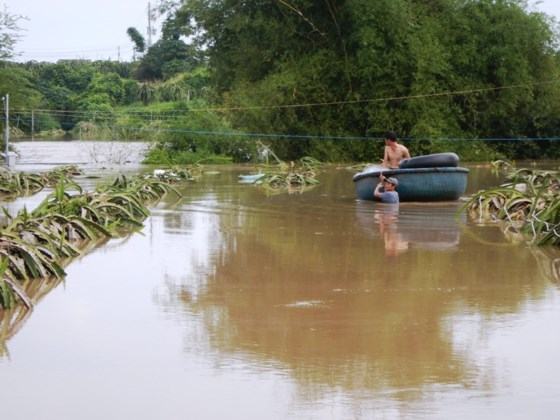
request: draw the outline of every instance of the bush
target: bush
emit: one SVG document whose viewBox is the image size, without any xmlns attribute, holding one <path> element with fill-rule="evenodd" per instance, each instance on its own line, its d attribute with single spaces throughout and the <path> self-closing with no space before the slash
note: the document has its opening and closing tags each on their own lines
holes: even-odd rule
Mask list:
<svg viewBox="0 0 560 420">
<path fill-rule="evenodd" d="M 166 165 L 202 163 L 207 164 L 225 164 L 232 163 L 233 159 L 231 157 L 209 153 L 205 151 L 198 152 L 184 151 L 172 153 L 168 150 L 157 147 L 150 150 L 143 162 L 147 164 L 162 164 Z"/>
<path fill-rule="evenodd" d="M 50 139 L 62 139 L 66 136 L 66 132 L 64 130 L 60 129 L 52 129 L 50 130 L 45 130 L 35 134 L 35 137 L 39 138 Z"/>
</svg>

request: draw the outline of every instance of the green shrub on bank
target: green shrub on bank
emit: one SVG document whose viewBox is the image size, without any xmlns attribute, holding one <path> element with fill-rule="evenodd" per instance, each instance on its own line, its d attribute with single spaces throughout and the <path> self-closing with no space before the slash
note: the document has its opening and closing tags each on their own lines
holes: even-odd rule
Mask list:
<svg viewBox="0 0 560 420">
<path fill-rule="evenodd" d="M 155 147 L 149 151 L 143 163 L 148 164 L 180 165 L 200 163 L 209 164 L 225 164 L 232 163 L 233 159 L 229 156 L 213 154 L 205 151 L 197 152 L 188 151 L 174 152 L 159 147 Z"/>
<path fill-rule="evenodd" d="M 20 139 L 26 137 L 24 132 L 20 129 L 16 127 L 11 127 L 9 128 L 10 132 L 10 138 L 15 139 Z"/>
<path fill-rule="evenodd" d="M 66 132 L 64 130 L 60 129 L 51 129 L 49 130 L 45 130 L 34 134 L 34 137 L 38 138 L 51 139 L 62 139 L 66 136 Z"/>
</svg>

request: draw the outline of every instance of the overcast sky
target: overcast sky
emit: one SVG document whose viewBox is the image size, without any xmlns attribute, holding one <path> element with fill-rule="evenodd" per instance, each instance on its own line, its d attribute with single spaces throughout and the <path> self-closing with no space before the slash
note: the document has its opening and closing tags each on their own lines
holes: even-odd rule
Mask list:
<svg viewBox="0 0 560 420">
<path fill-rule="evenodd" d="M 148 1 L 144 0 L 3 0 L 11 14 L 25 15 L 29 20 L 19 22 L 19 26 L 25 29 L 22 39 L 17 43 L 18 61 L 25 61 L 31 59 L 53 61 L 63 58 L 117 59 L 120 47 L 121 58 L 128 60 L 132 55 L 132 45 L 126 33 L 127 27 L 134 26 L 142 33 L 146 34 Z"/>
<path fill-rule="evenodd" d="M 29 20 L 20 22 L 20 26 L 26 30 L 15 48 L 19 51 L 18 61 L 25 61 L 33 59 L 41 61 L 55 61 L 62 58 L 117 59 L 120 51 L 121 60 L 129 60 L 132 55 L 132 44 L 126 34 L 127 27 L 134 26 L 144 34 L 146 33 L 148 0 L 0 0 L 0 4 L 5 3 L 10 13 L 27 16 Z M 530 4 L 537 10 L 553 15 L 560 21 L 560 0 L 545 0 L 539 1 L 531 0 Z M 152 0 L 153 6 L 158 0 Z"/>
</svg>

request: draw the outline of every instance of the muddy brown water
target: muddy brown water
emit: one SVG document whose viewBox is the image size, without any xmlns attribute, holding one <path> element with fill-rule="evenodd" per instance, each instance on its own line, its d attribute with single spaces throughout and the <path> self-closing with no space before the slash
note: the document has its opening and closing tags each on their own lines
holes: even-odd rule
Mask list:
<svg viewBox="0 0 560 420">
<path fill-rule="evenodd" d="M 321 185 L 305 194 L 266 196 L 256 187 L 237 183 L 237 176 L 250 168 L 220 167 L 218 173 L 182 187 L 183 198 L 168 196 L 154 208 L 141 233 L 110 242 L 68 265 L 66 281 L 47 292 L 16 334 L 2 345 L 0 360 L 0 391 L 3 419 L 43 419 L 324 418 L 555 418 L 560 416 L 560 336 L 557 332 L 560 316 L 560 252 L 509 244 L 496 227 L 481 227 L 456 212 L 459 204 L 403 204 L 398 208 L 355 200 L 350 170 L 329 167 L 320 177 Z M 488 168 L 471 167 L 469 192 L 499 182 Z M 99 172 L 109 177 L 123 167 L 116 166 Z M 36 203 L 35 198 L 17 201 L 13 207 Z M 139 170 L 133 161 L 124 170 Z M 84 162 L 94 171 L 95 162 Z"/>
</svg>

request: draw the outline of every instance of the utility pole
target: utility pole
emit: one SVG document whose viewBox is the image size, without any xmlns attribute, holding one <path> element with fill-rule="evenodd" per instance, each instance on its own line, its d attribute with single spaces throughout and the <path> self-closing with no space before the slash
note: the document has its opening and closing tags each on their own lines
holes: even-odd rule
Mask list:
<svg viewBox="0 0 560 420">
<path fill-rule="evenodd" d="M 5 158 L 6 162 L 8 162 L 9 142 L 9 94 L 6 94 L 3 98 L 4 105 L 5 111 L 5 133 L 4 137 L 5 143 Z"/>
<path fill-rule="evenodd" d="M 148 2 L 148 23 L 147 36 L 148 34 L 147 41 L 147 46 L 148 50 L 151 46 L 152 44 L 152 17 L 151 4 L 152 3 Z"/>
<path fill-rule="evenodd" d="M 35 121 L 34 114 L 34 110 L 32 110 L 31 113 L 31 139 L 33 142 L 34 138 L 34 131 Z"/>
<path fill-rule="evenodd" d="M 119 45 L 118 47 L 118 62 L 122 61 L 121 60 L 121 50 Z"/>
<path fill-rule="evenodd" d="M 14 167 L 16 162 L 15 163 L 16 154 L 12 152 L 9 152 L 9 94 L 7 94 L 1 99 L 4 103 L 5 115 L 5 132 L 4 136 L 5 142 L 5 149 L 4 156 L 6 167 L 10 168 Z"/>
</svg>

